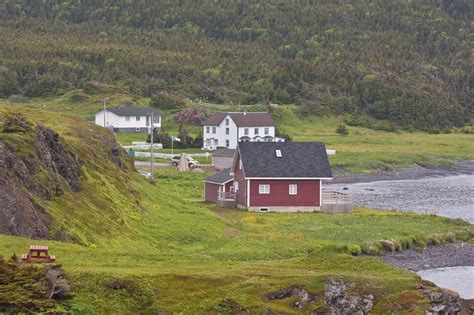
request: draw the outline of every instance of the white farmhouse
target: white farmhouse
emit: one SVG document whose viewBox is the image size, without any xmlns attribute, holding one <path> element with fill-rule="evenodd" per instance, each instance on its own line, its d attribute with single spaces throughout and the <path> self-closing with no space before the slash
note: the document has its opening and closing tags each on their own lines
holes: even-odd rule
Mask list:
<svg viewBox="0 0 474 315">
<path fill-rule="evenodd" d="M 284 141 L 283 139 L 275 137 L 275 124 L 269 113 L 265 112 L 217 112 L 202 123 L 203 127 L 203 149 L 215 149 L 219 147 L 226 147 L 231 149 L 235 149 L 239 142 L 269 142 Z"/>
<path fill-rule="evenodd" d="M 154 127 L 160 129 L 161 127 L 161 114 L 153 108 L 145 107 L 140 108 L 126 107 L 117 107 L 99 111 L 95 115 L 95 124 L 100 126 L 109 128 L 115 132 L 125 132 L 129 133 L 142 132 L 151 132 L 151 113 L 153 112 Z"/>
</svg>

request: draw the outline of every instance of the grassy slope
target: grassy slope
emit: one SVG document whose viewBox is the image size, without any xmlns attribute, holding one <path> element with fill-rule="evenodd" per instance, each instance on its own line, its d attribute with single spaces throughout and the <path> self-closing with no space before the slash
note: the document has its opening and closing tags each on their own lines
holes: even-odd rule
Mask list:
<svg viewBox="0 0 474 315">
<path fill-rule="evenodd" d="M 193 173 L 177 173 L 170 169 L 159 170 L 157 185 L 152 185 L 139 175 L 130 175 L 127 188 L 141 193 L 141 207 L 137 209 L 120 202 L 114 206 L 117 211 L 115 221 L 106 216 L 96 217 L 100 210 L 85 203 L 86 197 L 79 194 L 102 194 L 97 196 L 108 206 L 121 191 L 108 182 L 99 182 L 89 190 L 70 197 L 49 208 L 64 228 L 80 231 L 89 246 L 48 241 L 40 241 L 49 246 L 67 272 L 76 296 L 63 306 L 76 311 L 96 311 L 109 313 L 143 311 L 205 312 L 209 310 L 225 310 L 222 300 L 230 298 L 257 311 L 270 308 L 279 311 L 292 312 L 289 301 L 264 301 L 264 294 L 294 284 L 302 284 L 319 294 L 318 302 L 305 310 L 309 311 L 322 303 L 321 293 L 325 279 L 336 277 L 356 282 L 360 291 L 373 293 L 375 297 L 375 314 L 402 309 L 408 312 L 422 311 L 425 302 L 416 290 L 419 278 L 411 273 L 386 266 L 375 258 L 367 256 L 354 257 L 348 253 L 381 251 L 382 247 L 422 246 L 429 242 L 435 243 L 458 239 L 466 239 L 474 234 L 473 226 L 459 220 L 409 214 L 358 209 L 352 214 L 263 214 L 234 210 L 223 210 L 202 202 L 202 179 L 207 174 Z M 79 132 L 86 126 L 74 119 L 61 115 L 53 115 L 41 111 L 21 110 L 28 116 L 53 128 L 69 141 L 80 147 L 79 141 L 72 128 Z M 8 236 L 0 236 L 0 254 L 24 253 L 32 240 Z M 64 202 L 77 204 L 74 212 L 64 212 Z M 109 169 L 104 169 L 102 180 L 110 179 Z M 118 279 L 119 285 L 111 286 L 111 278 Z M 381 240 L 391 240 L 382 245 Z"/>
<path fill-rule="evenodd" d="M 85 246 L 49 241 L 40 241 L 49 246 L 67 272 L 76 296 L 65 306 L 76 311 L 129 312 L 145 309 L 152 310 L 194 313 L 220 309 L 219 303 L 226 298 L 231 298 L 257 311 L 269 309 L 291 312 L 288 301 L 268 302 L 263 299 L 264 294 L 294 284 L 302 284 L 319 294 L 326 279 L 335 277 L 355 281 L 362 292 L 374 293 L 377 312 L 399 309 L 408 296 L 413 303 L 406 310 L 415 311 L 424 306 L 423 298 L 415 291 L 419 278 L 411 273 L 386 266 L 375 258 L 366 256 L 353 257 L 348 252 L 357 252 L 360 246 L 367 251 L 381 250 L 379 240 L 393 240 L 393 244 L 418 245 L 458 238 L 464 239 L 474 232 L 474 228 L 465 222 L 436 217 L 358 209 L 352 214 L 263 214 L 234 210 L 215 209 L 213 205 L 202 203 L 202 179 L 205 174 L 193 173 L 181 174 L 169 169 L 159 170 L 156 187 L 137 177 L 132 184 L 143 193 L 144 210 L 129 229 L 118 229 L 112 238 L 98 238 L 95 244 Z M 23 253 L 32 241 L 20 237 L 0 236 L 0 253 L 7 255 L 12 252 Z M 121 289 L 110 290 L 111 278 L 120 279 Z M 98 232 L 104 228 L 98 224 L 90 227 Z M 87 214 L 88 208 L 83 208 L 82 213 Z M 317 306 L 313 304 L 307 311 Z"/>
</svg>

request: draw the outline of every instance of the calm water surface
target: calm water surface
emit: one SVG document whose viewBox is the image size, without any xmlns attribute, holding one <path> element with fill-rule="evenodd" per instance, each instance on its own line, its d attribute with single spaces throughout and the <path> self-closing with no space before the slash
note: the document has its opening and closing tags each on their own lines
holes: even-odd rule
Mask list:
<svg viewBox="0 0 474 315">
<path fill-rule="evenodd" d="M 418 272 L 418 273 L 422 278 L 430 281 L 436 284 L 437 286 L 457 291 L 460 295 L 461 298 L 468 299 L 474 299 L 474 267 L 470 266 L 464 266 L 462 267 L 454 267 L 434 269 L 422 271 Z"/>
<path fill-rule="evenodd" d="M 438 177 L 410 180 L 379 181 L 363 183 L 326 185 L 325 188 L 329 190 L 336 190 L 341 192 L 352 193 L 355 204 L 372 208 L 391 210 L 402 210 L 411 211 L 419 213 L 429 213 L 433 211 L 439 215 L 454 218 L 461 218 L 474 224 L 474 175 L 456 175 L 454 176 Z M 349 188 L 345 191 L 343 188 Z"/>
</svg>

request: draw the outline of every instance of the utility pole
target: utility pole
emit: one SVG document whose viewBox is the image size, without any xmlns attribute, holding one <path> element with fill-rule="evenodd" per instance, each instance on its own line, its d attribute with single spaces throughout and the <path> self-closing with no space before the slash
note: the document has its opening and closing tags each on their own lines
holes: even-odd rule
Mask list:
<svg viewBox="0 0 474 315">
<path fill-rule="evenodd" d="M 104 117 L 104 128 L 108 127 L 107 126 L 107 119 L 106 117 L 107 113 L 106 104 L 108 100 L 109 102 L 109 98 L 107 97 L 103 99 L 103 103 Z"/>
<path fill-rule="evenodd" d="M 154 137 L 154 114 L 155 113 L 151 112 L 151 133 L 150 137 L 151 143 L 150 149 L 151 161 L 150 166 L 151 178 L 154 179 L 153 170 L 153 155 Z"/>
</svg>

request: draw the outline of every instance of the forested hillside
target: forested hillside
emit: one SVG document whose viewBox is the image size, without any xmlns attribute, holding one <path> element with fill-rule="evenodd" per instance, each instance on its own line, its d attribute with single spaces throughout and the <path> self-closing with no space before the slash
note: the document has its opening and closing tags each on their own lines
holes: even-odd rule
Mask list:
<svg viewBox="0 0 474 315">
<path fill-rule="evenodd" d="M 469 0 L 424 0 L 296 1 L 226 1 L 204 0 L 195 1 L 115 0 L 5 0 L 0 2 L 0 98 L 20 94 L 30 97 L 60 94 L 70 88 L 83 88 L 88 94 L 109 84 L 128 93 L 150 96 L 158 94 L 173 98 L 203 99 L 216 103 L 294 103 L 300 105 L 302 114 L 341 113 L 367 114 L 374 118 L 387 120 L 394 126 L 410 126 L 426 130 L 472 123 L 474 112 L 471 89 L 474 70 L 473 49 L 473 27 L 474 3 Z"/>
</svg>

